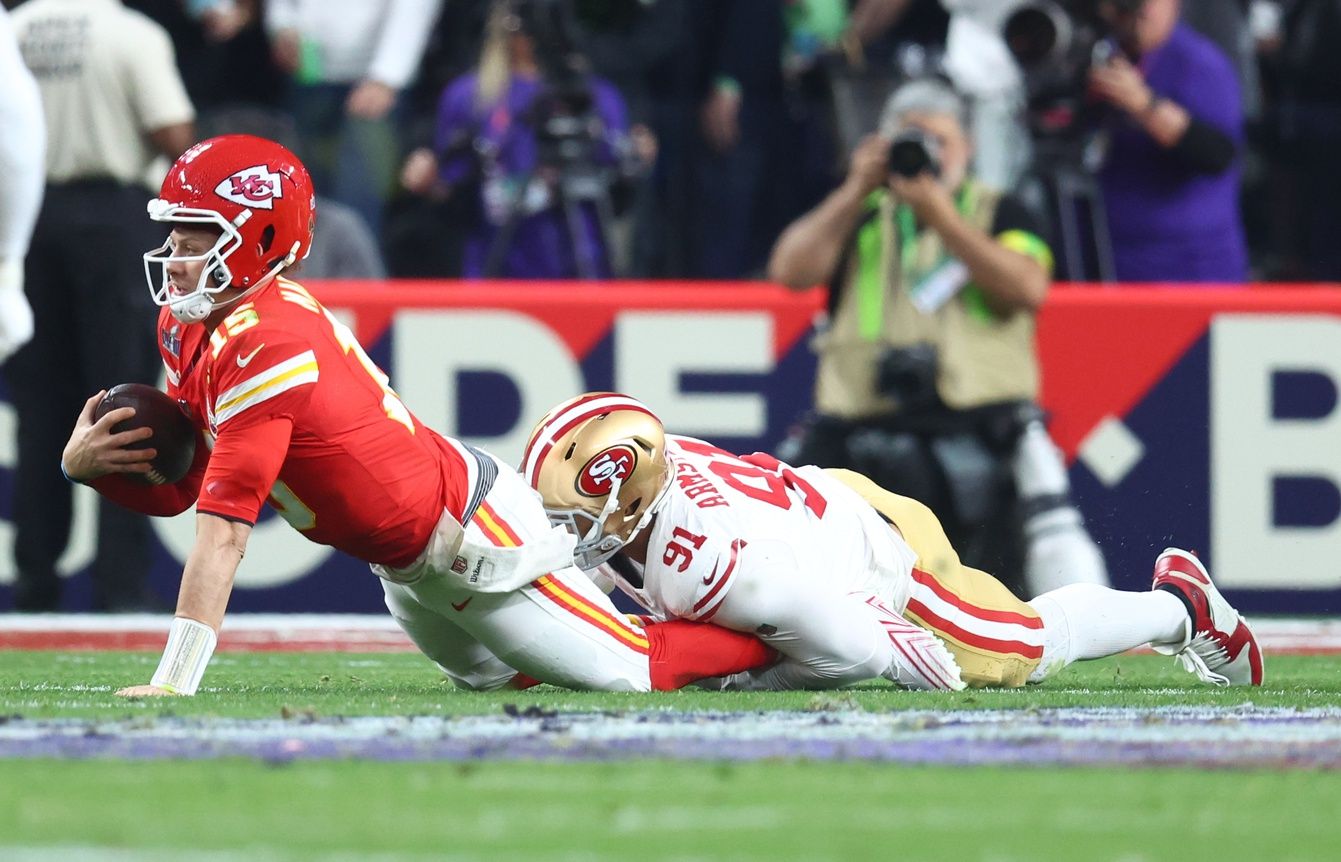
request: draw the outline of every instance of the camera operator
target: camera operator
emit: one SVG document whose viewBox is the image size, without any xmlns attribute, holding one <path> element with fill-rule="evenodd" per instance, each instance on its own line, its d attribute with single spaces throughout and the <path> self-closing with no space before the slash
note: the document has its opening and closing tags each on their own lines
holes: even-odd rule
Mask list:
<svg viewBox="0 0 1341 862">
<path fill-rule="evenodd" d="M 403 183 L 416 192 L 469 199 L 471 227 L 463 251 L 463 276 L 532 279 L 609 278 L 612 270 L 607 232 L 613 212 L 650 156 L 651 144 L 630 132 L 625 102 L 613 84 L 587 73 L 585 61 L 572 46 L 567 6 L 562 0 L 497 0 L 491 8 L 478 68 L 448 84 L 440 100 L 433 152 L 415 150 L 402 171 Z"/>
<path fill-rule="evenodd" d="M 1075 580 L 1104 581 L 1103 565 L 1068 499 L 1065 471 L 1032 403 L 1038 391 L 1038 368 L 1033 346 L 1034 314 L 1049 288 L 1052 256 L 1028 210 L 1014 199 L 990 190 L 967 173 L 971 154 L 963 99 L 947 82 L 927 78 L 906 82 L 888 98 L 878 131 L 855 148 L 846 180 L 816 208 L 790 226 L 773 247 L 769 277 L 796 289 L 827 281 L 830 285 L 829 322 L 815 341 L 819 359 L 815 398 L 818 416 L 807 428 L 791 461 L 856 469 L 890 490 L 922 500 L 938 513 L 966 563 L 1011 575 L 1017 590 L 1025 556 L 1021 501 L 1031 506 L 1031 529 L 1046 520 L 1063 535 L 1069 561 L 1040 567 L 1040 577 L 1029 576 L 1031 591 Z"/>
<path fill-rule="evenodd" d="M 1210 41 L 1179 21 L 1180 0 L 1146 0 L 1134 3 L 1098 2 L 1099 13 L 1111 28 L 1121 52 L 1091 70 L 1089 80 L 1092 95 L 1122 112 L 1101 175 L 1118 281 L 1172 281 L 1236 283 L 1246 280 L 1247 254 L 1238 204 L 1240 175 L 1237 156 L 1243 142 L 1243 110 L 1237 75 L 1228 58 Z"/>
</svg>

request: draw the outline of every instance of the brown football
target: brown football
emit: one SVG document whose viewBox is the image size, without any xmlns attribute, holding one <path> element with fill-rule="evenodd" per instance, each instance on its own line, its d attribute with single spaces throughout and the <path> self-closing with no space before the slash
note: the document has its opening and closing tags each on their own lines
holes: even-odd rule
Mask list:
<svg viewBox="0 0 1341 862">
<path fill-rule="evenodd" d="M 145 474 L 125 474 L 153 485 L 176 483 L 186 475 L 195 456 L 196 432 L 190 420 L 175 401 L 161 390 L 144 384 L 130 383 L 117 385 L 107 392 L 95 409 L 95 421 L 114 409 L 125 407 L 135 408 L 134 416 L 113 426 L 112 431 L 116 433 L 147 426 L 153 430 L 153 436 L 129 445 L 134 449 L 153 448 L 158 451 L 151 463 L 152 470 Z"/>
</svg>

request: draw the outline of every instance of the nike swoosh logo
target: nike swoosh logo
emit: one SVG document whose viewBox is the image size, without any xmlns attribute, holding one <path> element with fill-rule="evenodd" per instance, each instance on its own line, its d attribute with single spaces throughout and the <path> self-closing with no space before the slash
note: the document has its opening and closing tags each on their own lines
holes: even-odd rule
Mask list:
<svg viewBox="0 0 1341 862">
<path fill-rule="evenodd" d="M 704 585 L 711 585 L 717 576 L 718 570 L 718 566 L 721 564 L 719 560 L 714 566 L 712 571 L 708 576 L 704 577 L 702 581 Z"/>
<path fill-rule="evenodd" d="M 240 355 L 236 358 L 237 364 L 239 368 L 245 368 L 266 344 L 263 343 L 256 348 L 244 357 Z"/>
<path fill-rule="evenodd" d="M 468 598 L 460 603 L 451 603 L 453 608 L 458 612 L 463 611 L 468 604 L 473 600 L 473 596 Z"/>
</svg>

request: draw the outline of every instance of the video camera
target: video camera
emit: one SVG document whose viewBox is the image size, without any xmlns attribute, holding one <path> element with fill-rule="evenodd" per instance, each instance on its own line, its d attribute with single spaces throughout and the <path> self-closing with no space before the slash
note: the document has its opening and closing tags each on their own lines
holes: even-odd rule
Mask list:
<svg viewBox="0 0 1341 862">
<path fill-rule="evenodd" d="M 542 160 L 566 164 L 582 161 L 588 154 L 588 150 L 600 132 L 600 120 L 594 113 L 594 100 L 589 79 L 588 63 L 577 47 L 572 10 L 567 0 L 512 0 L 512 10 L 518 21 L 520 31 L 531 38 L 544 86 L 532 106 L 532 117 L 542 149 Z"/>
<path fill-rule="evenodd" d="M 1058 137 L 1070 136 L 1083 130 L 1088 76 L 1093 67 L 1107 62 L 1117 50 L 1113 28 L 1100 13 L 1100 6 L 1106 3 L 1121 15 L 1135 14 L 1146 0 L 1028 0 L 1007 17 L 1002 27 L 1002 37 L 1022 72 L 1028 103 L 1031 129 L 1036 135 Z"/>
</svg>

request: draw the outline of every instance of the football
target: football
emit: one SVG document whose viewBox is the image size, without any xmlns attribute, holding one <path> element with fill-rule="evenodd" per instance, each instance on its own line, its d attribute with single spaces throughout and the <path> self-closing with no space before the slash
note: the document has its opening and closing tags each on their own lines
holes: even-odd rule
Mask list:
<svg viewBox="0 0 1341 862">
<path fill-rule="evenodd" d="M 155 485 L 176 483 L 188 472 L 195 454 L 196 432 L 189 418 L 167 394 L 157 388 L 142 384 L 131 383 L 116 385 L 106 393 L 95 409 L 95 421 L 114 409 L 125 407 L 135 408 L 135 416 L 113 425 L 112 432 L 117 433 L 146 426 L 153 430 L 153 436 L 129 445 L 132 449 L 154 448 L 158 453 L 151 463 L 151 470 L 144 474 L 125 474 L 131 477 Z"/>
</svg>

